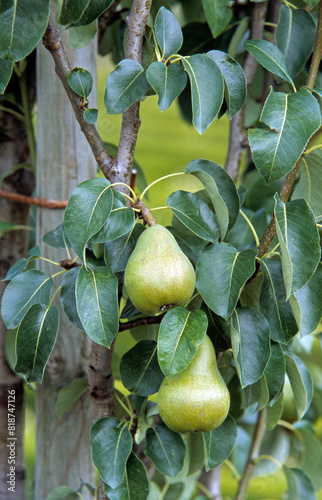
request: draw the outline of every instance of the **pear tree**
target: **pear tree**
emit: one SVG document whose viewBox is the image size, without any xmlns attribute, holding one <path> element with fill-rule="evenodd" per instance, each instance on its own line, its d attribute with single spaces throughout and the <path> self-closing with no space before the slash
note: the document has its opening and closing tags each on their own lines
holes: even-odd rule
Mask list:
<svg viewBox="0 0 322 500">
<path fill-rule="evenodd" d="M 232 3 L 225 0 L 149 0 L 81 1 L 17 0 L 0 4 L 0 76 L 1 104 L 18 113 L 6 89 L 13 71 L 41 42 L 45 46 L 97 164 L 97 175 L 80 183 L 71 193 L 60 224 L 41 236 L 43 244 L 63 251 L 51 274 L 36 268 L 43 251 L 38 245 L 9 269 L 1 306 L 2 320 L 15 337 L 13 370 L 28 384 L 39 388 L 58 339 L 61 314 L 91 339 L 88 379 L 77 379 L 62 389 L 59 398 L 61 416 L 88 390 L 92 396 L 93 422 L 88 434 L 90 445 L 88 451 L 97 472 L 97 481 L 79 477 L 79 491 L 60 483 L 47 496 L 47 500 L 74 498 L 157 500 L 214 498 L 219 490 L 225 498 L 280 498 L 285 493 L 291 500 L 314 499 L 322 484 L 318 463 L 321 456 L 321 386 L 318 380 L 321 370 L 322 269 L 320 232 L 322 212 L 321 181 L 322 168 L 321 121 L 322 97 L 322 3 L 315 0 L 298 0 L 295 4 L 266 1 Z M 201 135 L 223 115 L 230 120 L 230 140 L 225 166 L 206 158 L 194 158 L 181 170 L 147 184 L 143 169 L 133 157 L 140 128 L 139 110 L 153 94 L 161 111 L 179 105 L 183 118 Z M 61 34 L 68 29 L 73 49 L 84 46 L 94 38 L 99 30 L 99 52 L 112 57 L 114 68 L 105 81 L 104 110 L 89 106 L 93 77 L 86 68 L 70 66 Z M 199 191 L 175 190 L 164 200 L 173 222 L 165 228 L 158 223 L 158 209 L 148 197 L 151 186 L 159 186 L 171 176 L 189 176 L 199 181 Z M 95 124 L 100 114 L 123 114 L 119 144 L 104 143 Z M 137 343 L 118 360 L 120 378 L 117 388 L 110 367 L 116 338 L 129 330 Z M 256 480 L 263 476 L 280 482 L 279 492 L 256 493 Z M 295 414 L 291 423 L 285 419 L 286 387 L 290 387 Z"/>
</svg>

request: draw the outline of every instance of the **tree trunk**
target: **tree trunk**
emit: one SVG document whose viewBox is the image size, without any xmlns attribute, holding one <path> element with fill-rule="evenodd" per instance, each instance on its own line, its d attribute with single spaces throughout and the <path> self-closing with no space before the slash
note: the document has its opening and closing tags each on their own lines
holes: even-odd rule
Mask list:
<svg viewBox="0 0 322 500">
<path fill-rule="evenodd" d="M 23 441 L 24 421 L 24 408 L 23 385 L 22 379 L 17 377 L 10 369 L 5 357 L 5 338 L 7 331 L 0 316 L 0 496 L 1 500 L 10 500 L 14 497 L 25 500 L 26 496 Z M 0 122 L 5 131 L 1 133 L 0 148 L 0 175 L 4 174 L 9 169 L 18 164 L 30 161 L 28 142 L 24 123 L 11 114 L 0 111 Z M 26 256 L 29 237 L 28 230 L 14 230 L 2 236 L 0 246 L 0 281 L 4 278 L 9 268 L 19 259 Z M 2 189 L 15 193 L 31 195 L 34 185 L 34 177 L 33 172 L 22 168 L 9 175 L 2 184 Z M 0 198 L 0 208 L 1 220 L 19 225 L 29 225 L 29 206 Z M 16 99 L 20 103 L 20 93 L 18 81 L 14 78 L 10 84 L 10 92 L 16 95 Z M 27 69 L 32 80 L 34 76 L 33 57 L 30 56 Z M 0 286 L 0 302 L 1 302 L 6 283 L 2 282 Z M 8 414 L 14 422 L 14 431 L 8 427 L 9 419 Z M 30 96 L 31 106 L 34 99 L 32 87 Z M 9 398 L 9 394 L 13 395 L 15 399 Z M 14 472 L 10 481 L 10 472 Z M 7 489 L 12 487 L 14 482 L 14 490 Z M 15 432 L 10 436 L 9 432 Z M 16 438 L 10 441 L 10 437 Z M 10 466 L 16 468 L 10 470 Z"/>
<path fill-rule="evenodd" d="M 95 485 L 94 472 L 91 459 L 89 435 L 91 421 L 90 400 L 87 394 L 81 397 L 60 421 L 57 417 L 55 407 L 59 390 L 70 383 L 75 377 L 87 377 L 90 342 L 88 337 L 69 322 L 65 315 L 61 314 L 60 326 L 57 343 L 48 363 L 43 383 L 37 387 L 36 406 L 37 414 L 36 477 L 35 500 L 44 500 L 49 491 L 60 485 L 65 485 L 78 490 L 82 481 Z M 59 200 L 67 200 L 73 190 L 79 183 L 96 175 L 96 164 L 91 151 L 80 129 L 61 83 L 54 70 L 54 64 L 49 52 L 41 45 L 38 50 L 37 63 L 38 118 L 37 123 L 37 163 L 38 167 L 37 182 L 38 197 Z M 93 42 L 88 46 L 68 54 L 71 65 L 85 68 L 91 72 L 96 86 L 96 60 L 97 54 L 96 43 Z M 53 229 L 63 222 L 63 211 L 39 208 L 37 219 L 37 235 L 39 244 L 43 234 Z M 43 246 L 43 256 L 55 262 L 67 257 L 65 251 Z M 46 262 L 41 262 L 41 269 L 51 275 L 60 270 Z M 96 91 L 94 89 L 90 97 L 91 108 L 96 106 Z M 91 498 L 85 488 L 82 492 L 84 498 Z"/>
</svg>

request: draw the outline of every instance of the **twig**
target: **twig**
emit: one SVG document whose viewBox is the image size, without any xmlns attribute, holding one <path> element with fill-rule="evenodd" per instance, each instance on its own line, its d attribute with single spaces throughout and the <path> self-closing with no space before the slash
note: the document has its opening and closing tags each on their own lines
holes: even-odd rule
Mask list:
<svg viewBox="0 0 322 500">
<path fill-rule="evenodd" d="M 9 191 L 0 190 L 0 197 L 12 200 L 13 201 L 19 203 L 27 204 L 32 205 L 30 204 L 40 207 L 55 209 L 64 209 L 67 205 L 67 201 L 61 201 L 49 200 L 37 197 L 32 197 L 16 193 L 8 192 Z"/>
<path fill-rule="evenodd" d="M 139 218 L 143 219 L 144 223 L 150 225 L 148 226 L 152 226 L 156 224 L 155 220 L 153 216 L 150 211 L 142 201 L 138 198 L 133 206 L 133 208 L 140 210 L 140 213 Z"/>
<path fill-rule="evenodd" d="M 51 17 L 50 17 L 47 28 L 43 36 L 43 43 L 50 53 L 55 63 L 55 70 L 63 85 L 74 111 L 77 120 L 91 148 L 99 167 L 104 175 L 112 182 L 114 170 L 115 170 L 114 161 L 107 151 L 103 141 L 94 125 L 86 122 L 83 117 L 84 110 L 82 105 L 83 99 L 71 90 L 67 80 L 68 75 L 71 69 L 59 32 L 55 26 Z"/>
<path fill-rule="evenodd" d="M 258 417 L 257 422 L 254 433 L 251 448 L 248 457 L 247 463 L 244 470 L 243 474 L 240 480 L 237 492 L 234 500 L 244 500 L 246 497 L 248 486 L 254 470 L 256 465 L 256 461 L 260 454 L 260 450 L 263 439 L 265 434 L 266 428 L 266 408 L 265 408 L 258 412 Z"/>
<path fill-rule="evenodd" d="M 125 323 L 120 323 L 119 326 L 119 332 L 134 328 L 140 326 L 145 325 L 160 324 L 162 320 L 165 314 L 165 313 L 160 315 L 152 317 L 147 317 L 129 321 Z"/>
</svg>

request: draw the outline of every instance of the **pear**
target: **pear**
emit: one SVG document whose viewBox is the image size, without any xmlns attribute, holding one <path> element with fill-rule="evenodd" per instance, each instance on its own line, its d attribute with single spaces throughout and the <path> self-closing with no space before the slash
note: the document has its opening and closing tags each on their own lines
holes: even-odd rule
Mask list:
<svg viewBox="0 0 322 500">
<path fill-rule="evenodd" d="M 210 338 L 206 335 L 193 359 L 186 369 L 179 373 L 163 379 L 157 397 L 157 404 L 161 418 L 170 429 L 176 432 L 201 431 L 206 432 L 210 431 L 221 425 L 228 413 L 230 404 L 230 395 L 217 366 L 214 348 Z"/>
<path fill-rule="evenodd" d="M 124 277 L 124 283 L 130 299 L 134 306 L 141 312 L 148 315 L 153 315 L 176 306 L 183 305 L 191 298 L 195 288 L 195 271 L 190 261 L 182 251 L 171 233 L 161 225 L 155 224 L 144 231 L 140 236 L 126 266 Z"/>
</svg>

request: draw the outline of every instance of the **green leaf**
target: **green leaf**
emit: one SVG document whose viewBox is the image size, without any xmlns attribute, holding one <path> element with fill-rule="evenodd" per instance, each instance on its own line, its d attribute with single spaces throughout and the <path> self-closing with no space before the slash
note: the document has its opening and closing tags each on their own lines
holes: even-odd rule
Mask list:
<svg viewBox="0 0 322 500">
<path fill-rule="evenodd" d="M 21 323 L 18 328 L 16 344 L 17 358 L 15 369 L 16 372 L 23 374 L 27 382 L 37 382 L 41 384 L 45 368 L 56 341 L 59 325 L 59 311 L 57 306 L 48 306 L 40 304 L 33 304 L 23 318 Z"/>
<path fill-rule="evenodd" d="M 100 428 L 92 438 L 92 459 L 101 477 L 105 483 L 114 489 L 120 485 L 125 475 L 127 461 L 131 453 L 132 445 L 132 438 L 125 422 L 116 427 L 114 422 L 105 421 L 101 423 Z"/>
<path fill-rule="evenodd" d="M 223 32 L 228 25 L 231 19 L 232 15 L 232 10 L 229 8 L 231 3 L 227 0 L 202 0 L 203 7 L 205 14 L 207 22 L 211 30 L 213 37 L 216 38 L 219 34 Z"/>
<path fill-rule="evenodd" d="M 151 427 L 147 430 L 146 437 L 146 444 L 144 450 L 145 455 L 152 461 L 157 469 L 163 474 L 174 478 L 182 469 L 186 451 L 185 445 L 179 433 L 174 432 L 164 425 L 156 425 L 155 427 Z"/>
<path fill-rule="evenodd" d="M 198 159 L 190 162 L 186 167 L 185 172 L 195 175 L 204 185 L 213 205 L 219 225 L 221 234 L 222 241 L 225 236 L 234 225 L 237 219 L 239 212 L 239 198 L 235 183 L 223 168 L 218 164 L 208 160 Z"/>
<path fill-rule="evenodd" d="M 269 394 L 269 403 L 271 407 L 280 396 L 283 389 L 285 377 L 286 369 L 285 359 L 283 351 L 279 343 L 271 342 L 271 355 L 265 370 L 264 374 Z"/>
<path fill-rule="evenodd" d="M 270 347 L 270 335 L 269 326 L 265 318 L 258 310 L 248 307 L 243 308 L 237 308 L 232 318 L 231 338 L 234 357 L 238 374 L 243 388 L 258 381 L 263 374 L 269 360 L 271 352 Z"/>
<path fill-rule="evenodd" d="M 289 378 L 294 396 L 297 412 L 298 421 L 305 415 L 311 404 L 313 393 L 313 382 L 310 373 L 301 359 L 297 356 L 291 353 L 285 354 L 286 364 L 286 371 Z"/>
<path fill-rule="evenodd" d="M 320 249 L 319 234 L 316 225 L 314 215 L 305 200 L 295 200 L 284 204 L 276 193 L 275 198 L 276 203 L 274 211 L 276 220 L 276 228 L 277 236 L 281 249 L 282 257 L 281 255 L 284 281 L 286 290 L 286 299 L 303 287 L 310 279 L 316 270 L 319 263 L 321 254 Z M 306 258 L 309 254 L 310 258 Z"/>
<path fill-rule="evenodd" d="M 318 0 L 305 0 L 305 2 L 304 3 L 309 6 L 310 9 L 313 9 L 314 6 L 318 4 Z"/>
<path fill-rule="evenodd" d="M 212 431 L 202 433 L 204 438 L 206 453 L 206 458 L 205 467 L 207 472 L 212 469 L 217 467 L 223 463 L 230 455 L 234 447 L 237 437 L 237 427 L 234 419 L 229 414 L 224 422 L 217 428 Z"/>
<path fill-rule="evenodd" d="M 28 259 L 24 258 L 20 259 L 16 262 L 11 267 L 7 273 L 7 274 L 3 281 L 6 281 L 11 280 L 16 276 L 21 273 L 25 270 L 29 263 L 36 259 L 41 257 L 41 250 L 39 246 L 38 246 L 31 248 L 28 253 Z"/>
<path fill-rule="evenodd" d="M 59 419 L 61 419 L 72 406 L 82 395 L 88 391 L 88 382 L 87 378 L 75 378 L 71 383 L 64 387 L 59 391 L 56 403 L 56 412 Z"/>
<path fill-rule="evenodd" d="M 98 267 L 94 269 L 82 266 L 77 277 L 76 284 L 76 298 L 77 312 L 86 332 L 94 342 L 104 346 L 110 348 L 111 344 L 118 332 L 118 304 L 117 293 L 118 281 L 115 275 L 106 267 Z"/>
<path fill-rule="evenodd" d="M 156 37 L 161 51 L 161 55 L 162 59 L 167 59 L 170 55 L 175 54 L 179 51 L 182 45 L 183 41 L 183 36 L 181 28 L 179 23 L 174 14 L 163 6 L 161 6 L 156 16 L 154 25 Z"/>
<path fill-rule="evenodd" d="M 74 189 L 67 205 L 64 216 L 64 225 L 66 233 L 76 253 L 85 261 L 85 247 L 90 238 L 100 230 L 106 222 L 110 214 L 113 203 L 113 191 L 109 188 L 110 184 L 108 180 L 101 178 L 94 178 L 83 182 Z"/>
<path fill-rule="evenodd" d="M 208 128 L 218 114 L 222 104 L 224 93 L 224 86 L 222 74 L 215 61 L 205 54 L 196 54 L 182 60 L 184 68 L 188 74 L 190 82 L 193 119 L 193 124 L 200 135 Z"/>
<path fill-rule="evenodd" d="M 93 84 L 93 78 L 91 74 L 88 70 L 81 68 L 76 67 L 70 71 L 67 77 L 67 80 L 70 87 L 76 94 L 82 97 L 84 101 L 85 101 L 91 92 Z"/>
<path fill-rule="evenodd" d="M 123 355 L 120 365 L 120 371 L 123 384 L 127 389 L 135 394 L 143 396 L 148 396 L 156 393 L 158 390 L 164 377 L 159 365 L 157 357 L 157 342 L 150 340 L 143 340 L 139 342 L 131 349 Z"/>
<path fill-rule="evenodd" d="M 32 231 L 36 230 L 32 227 L 23 225 L 14 224 L 6 221 L 0 221 L 0 237 L 1 237 L 8 232 L 12 231 L 13 230 L 25 230 Z"/>
<path fill-rule="evenodd" d="M 254 248 L 256 245 L 256 241 L 252 230 L 245 217 L 246 216 L 254 228 L 259 239 L 262 237 L 267 226 L 267 214 L 265 208 L 261 208 L 255 212 L 243 207 L 239 214 L 235 225 L 225 238 L 225 242 L 230 244 L 239 250 L 244 250 L 251 247 Z"/>
<path fill-rule="evenodd" d="M 271 338 L 276 341 L 284 344 L 288 343 L 290 339 L 296 335 L 298 331 L 298 327 L 294 317 L 290 303 L 286 301 L 286 294 L 282 272 L 281 260 L 279 256 L 273 256 L 269 258 L 261 259 L 261 269 L 263 273 L 263 281 L 260 294 L 260 310 L 264 315 L 269 323 L 271 334 Z"/>
<path fill-rule="evenodd" d="M 83 48 L 89 44 L 94 38 L 97 32 L 97 23 L 98 22 L 94 21 L 86 26 L 70 27 L 69 30 L 69 47 L 72 49 L 78 49 Z"/>
<path fill-rule="evenodd" d="M 100 15 L 108 9 L 113 2 L 113 0 L 79 0 L 72 2 L 69 0 L 63 0 L 59 17 L 58 22 L 63 25 L 82 26 L 87 25 L 91 23 L 97 19 Z"/>
<path fill-rule="evenodd" d="M 176 191 L 169 196 L 167 200 L 167 205 L 178 219 L 191 231 L 199 237 L 217 244 L 220 232 L 218 223 L 216 217 L 213 212 L 208 206 L 206 202 L 201 199 L 197 194 L 184 191 Z"/>
<path fill-rule="evenodd" d="M 289 301 L 299 328 L 301 337 L 303 337 L 313 332 L 319 325 L 322 315 L 322 265 L 320 262 L 315 272 L 307 284 L 290 297 Z"/>
<path fill-rule="evenodd" d="M 310 13 L 305 10 L 300 8 L 294 9 L 289 6 L 281 5 L 277 27 L 275 33 L 275 38 L 277 46 L 284 54 L 287 67 L 291 76 L 294 77 L 302 70 L 308 59 L 312 51 L 314 45 L 316 33 L 316 26 L 313 18 Z"/>
<path fill-rule="evenodd" d="M 179 96 L 186 86 L 187 80 L 187 76 L 183 68 L 180 64 L 173 64 L 167 65 L 162 62 L 156 61 L 149 66 L 146 73 L 147 80 L 158 96 L 158 105 L 161 111 L 163 111 L 170 107 L 173 101 Z"/>
<path fill-rule="evenodd" d="M 266 421 L 267 429 L 268 431 L 272 430 L 275 428 L 282 416 L 283 410 L 283 396 L 281 395 L 272 406 L 267 406 L 266 410 L 267 412 L 267 423 Z"/>
<path fill-rule="evenodd" d="M 294 83 L 288 71 L 286 64 L 285 58 L 283 53 L 277 46 L 272 43 L 265 40 L 259 39 L 255 39 L 242 43 L 246 50 L 250 52 L 261 65 L 269 71 L 283 80 L 286 81 L 292 85 L 293 89 L 295 88 Z"/>
<path fill-rule="evenodd" d="M 123 195 L 117 191 L 114 191 L 114 201 L 113 206 L 108 219 L 106 223 L 99 232 L 94 235 L 91 239 L 90 242 L 102 243 L 115 240 L 129 233 L 133 227 L 135 223 L 135 215 L 134 211 L 130 208 L 126 206 L 125 199 Z"/>
<path fill-rule="evenodd" d="M 200 251 L 199 258 L 196 269 L 196 287 L 206 303 L 214 312 L 225 319 L 229 318 L 233 312 L 242 289 L 246 282 L 255 271 L 255 258 L 257 251 L 251 249 L 240 252 L 230 245 L 225 243 L 220 243 L 216 245 L 210 244 Z"/>
<path fill-rule="evenodd" d="M 55 488 L 46 496 L 46 500 L 81 500 L 80 494 L 71 488 L 67 486 L 59 486 Z"/>
<path fill-rule="evenodd" d="M 321 216 L 322 214 L 322 200 L 320 186 L 320 181 L 322 174 L 322 146 L 303 156 L 299 171 L 300 177 L 299 181 L 296 184 L 291 198 L 292 200 L 301 198 L 305 199 L 316 217 Z"/>
<path fill-rule="evenodd" d="M 161 323 L 158 338 L 158 358 L 160 366 L 165 376 L 173 375 L 185 370 L 192 360 L 197 352 L 199 346 L 203 340 L 206 334 L 208 322 L 206 314 L 202 310 L 190 311 L 181 306 L 167 312 Z"/>
<path fill-rule="evenodd" d="M 144 465 L 132 451 L 126 464 L 125 476 L 119 486 L 114 489 L 107 485 L 104 486 L 104 490 L 110 500 L 146 500 L 149 493 L 149 482 Z"/>
<path fill-rule="evenodd" d="M 245 75 L 242 68 L 238 62 L 233 59 L 230 55 L 218 50 L 211 50 L 206 54 L 216 62 L 222 73 L 224 80 L 225 88 L 224 95 L 228 110 L 228 115 L 230 119 L 241 109 L 244 104 L 246 97 L 246 91 L 247 91 Z"/>
<path fill-rule="evenodd" d="M 288 486 L 288 500 L 316 500 L 312 484 L 310 480 L 306 474 L 301 469 L 295 468 L 290 468 L 283 464 L 284 473 L 287 480 Z"/>
<path fill-rule="evenodd" d="M 26 57 L 36 46 L 44 33 L 47 26 L 49 15 L 49 0 L 33 0 L 32 9 L 29 0 L 8 0 L 0 3 L 0 24 L 1 28 L 0 49 L 0 58 L 12 62 L 20 60 Z"/>
<path fill-rule="evenodd" d="M 65 229 L 63 224 L 62 224 L 58 226 L 53 230 L 48 232 L 43 235 L 42 240 L 45 244 L 52 247 L 66 250 L 71 248 L 71 244 L 66 234 Z"/>
<path fill-rule="evenodd" d="M 303 88 L 292 95 L 271 91 L 265 103 L 260 119 L 261 123 L 260 128 L 249 130 L 248 136 L 253 159 L 256 167 L 268 183 L 274 181 L 289 173 L 301 155 L 309 139 L 320 126 L 321 115 L 318 103 L 309 90 Z"/>
<path fill-rule="evenodd" d="M 60 298 L 62 306 L 64 312 L 68 318 L 75 326 L 81 330 L 85 331 L 78 314 L 76 304 L 76 297 L 75 292 L 76 286 L 76 282 L 79 272 L 81 268 L 78 265 L 77 267 L 71 268 L 68 272 L 64 274 L 62 279 L 60 293 Z"/>
<path fill-rule="evenodd" d="M 87 107 L 84 111 L 83 115 L 84 119 L 87 123 L 91 124 L 95 123 L 98 119 L 98 110 L 95 108 L 91 108 L 87 109 Z"/>
<path fill-rule="evenodd" d="M 122 113 L 128 109 L 132 104 L 144 96 L 149 88 L 149 84 L 147 81 L 143 67 L 136 61 L 128 59 L 123 59 L 110 74 L 107 80 L 104 98 L 104 102 L 106 109 L 109 114 L 117 114 Z"/>
<path fill-rule="evenodd" d="M 3 94 L 11 78 L 12 73 L 13 69 L 13 63 L 0 59 L 0 94 Z"/>
<path fill-rule="evenodd" d="M 114 272 L 119 272 L 124 271 L 128 260 L 133 250 L 140 235 L 144 230 L 144 225 L 136 223 L 128 233 L 123 236 L 116 239 L 110 242 L 106 242 L 104 248 L 104 259 L 107 266 Z"/>
<path fill-rule="evenodd" d="M 3 295 L 1 310 L 3 321 L 8 329 L 13 329 L 17 327 L 28 310 L 33 304 L 49 305 L 51 288 L 55 285 L 53 279 L 41 271 L 32 269 L 18 275 L 7 285 Z"/>
</svg>

